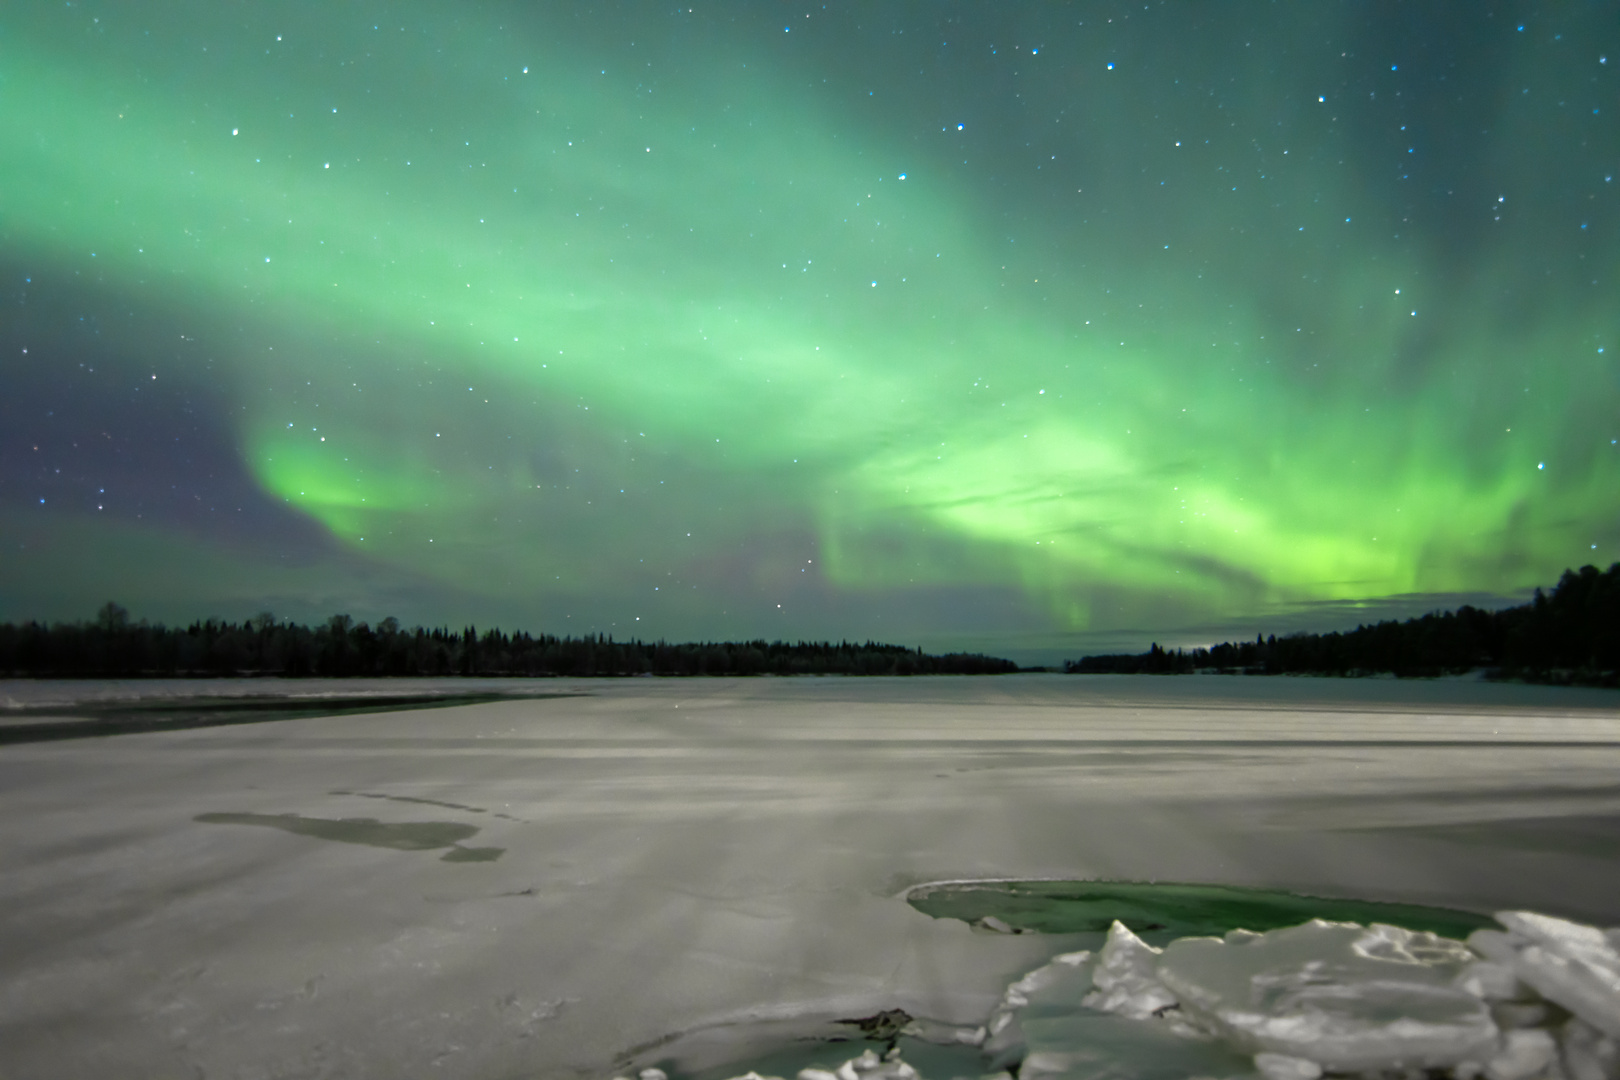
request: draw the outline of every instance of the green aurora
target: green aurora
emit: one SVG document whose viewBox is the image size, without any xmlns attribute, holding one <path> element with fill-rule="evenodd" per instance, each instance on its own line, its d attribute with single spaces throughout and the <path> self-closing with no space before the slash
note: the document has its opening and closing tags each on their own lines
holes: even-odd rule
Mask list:
<svg viewBox="0 0 1620 1080">
<path fill-rule="evenodd" d="M 1513 597 L 1575 565 L 1620 559 L 1620 297 L 1618 293 L 1620 26 L 1607 5 L 1128 4 L 721 6 L 174 2 L 22 4 L 0 13 L 0 225 L 7 271 L 0 449 L 0 617 L 83 617 L 110 595 L 151 617 L 332 612 L 660 638 L 865 636 L 1024 653 L 1150 633 L 1169 641 L 1423 610 L 1461 598 Z M 98 479 L 97 421 L 116 405 L 135 442 L 163 443 L 175 412 L 150 403 L 160 391 L 206 411 L 221 450 L 142 481 L 180 493 L 216 474 L 209 514 L 172 512 Z M 88 313 L 102 384 L 80 374 Z M 225 522 L 245 502 L 263 509 L 250 531 Z"/>
</svg>

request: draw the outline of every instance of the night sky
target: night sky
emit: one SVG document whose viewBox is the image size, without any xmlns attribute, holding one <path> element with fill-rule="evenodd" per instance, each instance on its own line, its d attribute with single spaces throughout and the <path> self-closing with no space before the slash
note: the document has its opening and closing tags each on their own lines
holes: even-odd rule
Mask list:
<svg viewBox="0 0 1620 1080">
<path fill-rule="evenodd" d="M 87 619 L 109 598 L 154 621 L 330 616 L 649 638 L 863 638 L 1027 657 L 1344 625 L 1468 602 L 1513 602 L 1569 567 L 1620 560 L 1620 7 L 1594 3 L 707 3 L 699 5 L 433 2 L 22 2 L 0 13 L 0 619 Z"/>
</svg>

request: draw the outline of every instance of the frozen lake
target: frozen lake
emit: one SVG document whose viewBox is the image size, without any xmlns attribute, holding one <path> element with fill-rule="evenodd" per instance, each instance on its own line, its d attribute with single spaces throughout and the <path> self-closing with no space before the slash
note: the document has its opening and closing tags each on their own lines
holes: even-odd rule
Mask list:
<svg viewBox="0 0 1620 1080">
<path fill-rule="evenodd" d="M 656 1061 L 658 1041 L 727 1021 L 875 1013 L 890 1008 L 948 1022 L 980 1023 L 1010 980 L 1062 948 L 1058 937 L 995 935 L 918 913 L 901 898 L 916 883 L 965 878 L 1088 878 L 1246 885 L 1473 909 L 1531 908 L 1609 926 L 1620 920 L 1620 695 L 1611 692 L 1433 681 L 1023 675 L 981 678 L 448 681 L 410 692 L 568 694 L 557 697 L 0 746 L 0 1046 L 7 1076 L 608 1078 L 619 1063 Z M 132 694 L 219 697 L 276 691 L 359 695 L 401 683 L 244 681 L 117 684 Z M 109 684 L 0 683 L 0 705 L 55 708 L 115 693 Z M 717 1027 L 716 1046 L 762 1028 Z"/>
</svg>

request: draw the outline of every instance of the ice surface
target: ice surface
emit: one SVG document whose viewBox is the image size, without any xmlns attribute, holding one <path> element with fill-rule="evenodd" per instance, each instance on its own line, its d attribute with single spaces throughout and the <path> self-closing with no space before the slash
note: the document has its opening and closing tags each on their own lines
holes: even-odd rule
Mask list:
<svg viewBox="0 0 1620 1080">
<path fill-rule="evenodd" d="M 819 1018 L 861 1016 L 891 1007 L 969 1029 L 984 1024 L 1012 979 L 1085 942 L 972 931 L 960 921 L 926 918 L 895 894 L 934 879 L 1107 875 L 1138 881 L 1207 881 L 1574 914 L 1614 910 L 1620 860 L 1497 842 L 1504 808 L 1536 818 L 1553 841 L 1577 791 L 1583 813 L 1619 817 L 1620 717 L 1613 693 L 1416 681 L 1019 676 L 991 679 L 544 680 L 587 696 L 7 747 L 0 754 L 0 807 L 9 825 L 0 886 L 0 1014 L 7 1075 L 39 1077 L 273 1074 L 413 1075 L 454 1046 L 439 1070 L 469 1080 L 530 1075 L 607 1077 L 658 1064 L 679 1080 L 829 1067 L 861 1049 L 857 1044 L 790 1069 L 763 1061 L 775 1043 L 748 1034 L 764 1006 Z M 208 812 L 414 821 L 424 804 L 445 803 L 430 815 L 480 826 L 479 840 L 508 848 L 495 863 L 448 863 L 403 852 L 196 823 Z M 1482 830 L 1465 844 L 1425 840 L 1428 828 L 1465 822 Z M 0 697 L 32 702 L 61 696 L 48 684 L 6 683 Z M 931 1080 L 979 1073 L 935 1068 L 905 1056 Z M 724 1022 L 708 1041 L 665 1041 Z"/>
<path fill-rule="evenodd" d="M 1183 938 L 1168 945 L 1158 960 L 1157 977 L 1178 999 L 1189 1019 L 1242 1049 L 1305 1058 L 1336 1071 L 1444 1067 L 1492 1056 L 1499 1034 L 1484 1001 L 1451 983 L 1473 958 L 1462 943 L 1398 928 L 1312 921 L 1301 926 L 1272 931 L 1235 944 L 1214 938 Z"/>
</svg>

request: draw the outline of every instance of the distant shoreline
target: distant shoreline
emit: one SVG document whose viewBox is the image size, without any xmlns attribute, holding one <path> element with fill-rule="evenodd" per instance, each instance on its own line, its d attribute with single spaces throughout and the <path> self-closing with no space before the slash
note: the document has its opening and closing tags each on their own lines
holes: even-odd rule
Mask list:
<svg viewBox="0 0 1620 1080">
<path fill-rule="evenodd" d="M 970 653 L 927 654 L 920 649 L 874 642 L 669 642 L 616 641 L 610 636 L 561 637 L 491 630 L 403 627 L 387 618 L 374 627 L 339 614 L 315 628 L 276 620 L 268 614 L 242 623 L 209 620 L 181 628 L 131 622 L 125 609 L 109 602 L 92 623 L 0 624 L 0 677 L 57 678 L 156 678 L 243 676 L 298 677 L 577 677 L 811 675 L 1007 675 L 1020 669 L 1010 660 Z"/>
<path fill-rule="evenodd" d="M 1433 677 L 1457 676 L 1483 670 L 1485 678 L 1553 685 L 1572 685 L 1620 688 L 1620 562 L 1603 572 L 1591 565 L 1565 572 L 1549 596 L 1538 588 L 1531 603 L 1490 612 L 1466 606 L 1454 612 L 1433 613 L 1403 622 L 1385 621 L 1340 633 L 1258 637 L 1255 641 L 1167 651 L 1155 642 L 1147 653 L 1088 656 L 1063 664 L 1068 674 L 1210 674 Z"/>
</svg>

